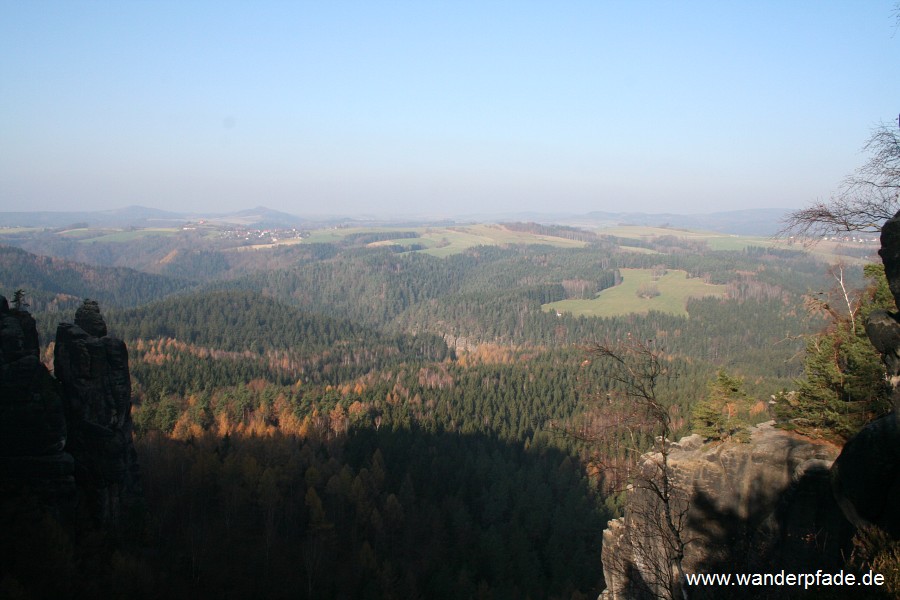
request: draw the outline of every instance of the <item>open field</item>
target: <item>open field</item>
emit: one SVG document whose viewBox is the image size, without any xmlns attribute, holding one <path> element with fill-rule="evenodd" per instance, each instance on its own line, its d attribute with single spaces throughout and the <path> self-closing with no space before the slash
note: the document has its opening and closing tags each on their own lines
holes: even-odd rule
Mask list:
<svg viewBox="0 0 900 600">
<path fill-rule="evenodd" d="M 20 227 L 16 226 L 14 227 L 0 227 L 0 235 L 13 235 L 32 232 L 41 231 L 41 228 L 35 227 Z"/>
<path fill-rule="evenodd" d="M 533 234 L 525 232 L 511 231 L 500 225 L 484 224 L 447 227 L 383 228 L 372 227 L 360 228 L 325 229 L 314 231 L 303 241 L 309 243 L 325 243 L 336 242 L 349 235 L 361 233 L 375 233 L 393 231 L 406 233 L 411 232 L 417 233 L 416 237 L 375 241 L 369 246 L 398 245 L 408 247 L 419 245 L 426 248 L 418 251 L 436 256 L 443 257 L 462 252 L 469 248 L 482 245 L 527 244 L 545 244 L 561 247 L 585 247 L 585 242 L 557 237 Z"/>
<path fill-rule="evenodd" d="M 765 237 L 743 236 L 723 233 L 695 231 L 646 226 L 618 226 L 618 227 L 599 229 L 595 231 L 601 235 L 607 234 L 624 238 L 649 240 L 656 237 L 671 236 L 693 241 L 705 241 L 711 250 L 741 250 L 749 246 L 770 246 L 783 244 L 782 242 Z"/>
<path fill-rule="evenodd" d="M 57 232 L 57 235 L 69 238 L 80 240 L 91 238 L 96 238 L 104 236 L 111 232 L 111 230 L 94 228 L 75 228 L 71 229 L 66 229 Z"/>
<path fill-rule="evenodd" d="M 868 234 L 868 237 L 876 238 L 875 242 L 862 243 L 850 241 L 820 240 L 813 244 L 795 243 L 789 240 L 770 237 L 746 236 L 713 232 L 707 232 L 646 226 L 620 226 L 595 230 L 600 236 L 605 234 L 625 238 L 649 241 L 656 237 L 671 236 L 688 240 L 705 242 L 712 251 L 740 251 L 750 246 L 778 248 L 806 252 L 830 263 L 843 262 L 847 264 L 866 264 L 877 259 L 878 243 L 876 234 Z M 851 257 L 841 253 L 840 248 L 870 248 L 872 259 Z M 633 250 L 631 246 L 622 249 Z"/>
<path fill-rule="evenodd" d="M 292 238 L 284 240 L 279 240 L 275 242 L 245 246 L 240 246 L 230 249 L 235 251 L 268 249 L 279 246 L 283 246 L 300 244 L 306 241 L 306 240 L 298 238 Z"/>
<path fill-rule="evenodd" d="M 680 315 L 688 315 L 685 307 L 688 299 L 693 297 L 714 296 L 724 296 L 726 286 L 708 284 L 699 279 L 689 279 L 685 271 L 671 270 L 657 280 L 653 278 L 652 269 L 621 269 L 623 280 L 621 284 L 600 292 L 595 299 L 570 299 L 543 305 L 544 310 L 571 313 L 575 315 L 606 317 L 618 316 L 633 313 L 646 313 L 652 310 Z M 641 285 L 655 286 L 661 294 L 653 298 L 641 298 L 636 294 Z"/>
<path fill-rule="evenodd" d="M 560 247 L 585 247 L 585 242 L 557 237 L 533 234 L 525 232 L 511 231 L 500 225 L 492 225 L 481 224 L 469 226 L 435 229 L 425 233 L 422 239 L 430 239 L 436 242 L 435 246 L 421 252 L 441 257 L 461 252 L 471 247 L 482 245 L 526 244 L 545 244 Z"/>
</svg>

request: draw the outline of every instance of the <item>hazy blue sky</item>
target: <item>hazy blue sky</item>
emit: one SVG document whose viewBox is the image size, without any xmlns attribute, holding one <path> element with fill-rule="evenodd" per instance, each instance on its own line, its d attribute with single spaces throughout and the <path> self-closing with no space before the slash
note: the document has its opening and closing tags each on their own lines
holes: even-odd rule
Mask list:
<svg viewBox="0 0 900 600">
<path fill-rule="evenodd" d="M 900 42 L 894 1 L 528 2 L 523 1 L 311 2 L 105 2 L 0 0 L 0 210 L 64 210 L 113 208 L 136 204 L 176 210 L 229 210 L 264 205 L 296 214 L 403 213 L 452 214 L 517 210 L 560 211 L 621 210 L 699 212 L 752 207 L 797 207 L 829 196 L 840 180 L 865 159 L 859 151 L 875 124 L 895 120 L 900 109 Z"/>
</svg>

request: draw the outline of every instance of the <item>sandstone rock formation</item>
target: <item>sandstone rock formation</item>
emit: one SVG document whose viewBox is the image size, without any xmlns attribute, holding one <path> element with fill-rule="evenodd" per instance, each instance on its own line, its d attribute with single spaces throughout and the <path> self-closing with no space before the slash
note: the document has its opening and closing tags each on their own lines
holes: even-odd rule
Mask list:
<svg viewBox="0 0 900 600">
<path fill-rule="evenodd" d="M 0 482 L 7 494 L 32 493 L 62 516 L 73 515 L 76 508 L 91 517 L 96 524 L 107 525 L 118 518 L 121 503 L 139 497 L 139 472 L 132 437 L 130 380 L 127 349 L 121 340 L 107 336 L 106 325 L 95 302 L 86 301 L 76 314 L 76 324 L 59 324 L 55 349 L 55 379 L 39 359 L 39 343 L 35 321 L 26 311 L 11 309 L 6 299 L 0 295 Z"/>
<path fill-rule="evenodd" d="M 896 539 L 900 539 L 900 460 L 900 314 L 882 310 L 873 312 L 866 321 L 866 332 L 875 347 L 882 355 L 893 390 L 892 397 L 894 412 L 867 425 L 846 444 L 833 469 L 834 493 L 847 518 L 857 526 L 876 525 Z M 880 255 L 884 264 L 886 278 L 895 301 L 900 307 L 900 211 L 882 226 Z"/>
<path fill-rule="evenodd" d="M 900 337 L 900 314 L 883 310 L 875 310 L 868 316 L 866 323 L 866 332 L 874 347 L 881 353 L 887 370 L 887 374 L 895 390 L 893 401 L 895 411 L 900 409 Z M 882 259 L 888 284 L 896 304 L 900 307 L 900 211 L 883 225 L 881 235 L 881 248 L 878 253 Z"/>
<path fill-rule="evenodd" d="M 870 423 L 846 443 L 833 468 L 833 481 L 835 497 L 848 519 L 857 527 L 876 525 L 896 539 L 900 539 L 900 458 L 900 420 L 896 412 Z"/>
<path fill-rule="evenodd" d="M 818 569 L 842 565 L 841 542 L 851 535 L 851 528 L 841 514 L 830 491 L 829 470 L 838 450 L 829 444 L 805 440 L 774 427 L 774 421 L 753 428 L 750 443 L 730 442 L 703 445 L 700 436 L 690 436 L 670 446 L 669 462 L 675 486 L 685 493 L 686 523 L 683 538 L 688 541 L 684 563 L 685 572 L 764 572 L 768 569 Z M 601 597 L 611 599 L 642 598 L 658 577 L 640 549 L 654 546 L 653 531 L 659 531 L 659 523 L 653 523 L 652 500 L 644 489 L 634 488 L 628 493 L 624 518 L 611 521 L 603 536 L 603 566 L 607 589 Z M 716 597 L 712 588 L 703 591 L 704 597 Z"/>
<path fill-rule="evenodd" d="M 47 501 L 61 507 L 70 505 L 75 497 L 73 457 L 63 451 L 66 443 L 67 429 L 60 387 L 39 359 L 39 345 L 35 321 L 27 312 L 10 308 L 5 297 L 0 296 L 0 479 L 5 487 L 26 484 Z"/>
<path fill-rule="evenodd" d="M 107 335 L 107 328 L 96 302 L 86 301 L 76 313 L 75 324 L 61 323 L 57 329 L 54 362 L 55 374 L 62 386 L 69 432 L 67 449 L 75 459 L 76 481 L 93 517 L 101 523 L 117 519 L 120 503 L 138 494 L 139 473 L 132 435 L 131 406 L 131 388 L 127 349 L 123 341 Z"/>
<path fill-rule="evenodd" d="M 881 248 L 879 252 L 885 267 L 885 274 L 892 294 L 899 307 L 900 305 L 900 211 L 892 218 L 885 222 L 882 227 L 880 239 L 881 243 Z"/>
</svg>

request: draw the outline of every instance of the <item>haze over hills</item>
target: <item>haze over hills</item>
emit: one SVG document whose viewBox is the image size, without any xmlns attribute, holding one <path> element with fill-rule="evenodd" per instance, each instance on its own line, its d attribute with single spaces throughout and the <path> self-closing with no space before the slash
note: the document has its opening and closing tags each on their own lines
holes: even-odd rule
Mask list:
<svg viewBox="0 0 900 600">
<path fill-rule="evenodd" d="M 68 227 L 72 225 L 85 225 L 91 227 L 148 227 L 175 226 L 202 220 L 228 224 L 291 227 L 300 225 L 307 220 L 282 212 L 263 207 L 259 207 L 232 212 L 218 213 L 175 212 L 135 205 L 116 209 L 96 211 L 36 211 L 4 212 L 0 213 L 0 226 L 17 227 Z"/>
<path fill-rule="evenodd" d="M 777 232 L 788 209 L 770 208 L 688 214 L 594 211 L 584 214 L 565 213 L 513 212 L 470 214 L 454 217 L 442 216 L 381 217 L 374 215 L 344 216 L 312 215 L 299 216 L 261 206 L 240 211 L 219 213 L 175 212 L 140 206 L 130 206 L 122 208 L 98 211 L 36 211 L 0 212 L 0 227 L 35 227 L 58 228 L 76 225 L 95 227 L 153 227 L 178 226 L 191 222 L 203 221 L 222 224 L 280 228 L 319 226 L 330 224 L 413 224 L 525 221 L 549 224 L 561 224 L 592 228 L 622 225 L 646 225 L 701 230 L 742 235 L 769 236 Z"/>
</svg>

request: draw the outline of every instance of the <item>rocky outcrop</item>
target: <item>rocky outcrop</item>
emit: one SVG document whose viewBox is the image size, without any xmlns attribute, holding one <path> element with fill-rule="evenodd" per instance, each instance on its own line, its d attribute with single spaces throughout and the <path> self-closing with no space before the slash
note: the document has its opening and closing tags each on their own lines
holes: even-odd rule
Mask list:
<svg viewBox="0 0 900 600">
<path fill-rule="evenodd" d="M 866 332 L 876 349 L 882 354 L 889 379 L 893 387 L 892 399 L 894 412 L 869 424 L 846 443 L 834 466 L 832 477 L 835 497 L 848 519 L 858 527 L 876 525 L 896 539 L 900 539 L 900 419 L 900 314 L 880 309 L 871 313 L 866 323 Z M 882 226 L 880 255 L 884 264 L 886 278 L 896 303 L 900 307 L 900 211 Z"/>
<path fill-rule="evenodd" d="M 865 326 L 867 335 L 875 348 L 881 353 L 887 370 L 887 375 L 895 389 L 893 400 L 895 411 L 900 410 L 900 394 L 897 389 L 900 385 L 900 317 L 897 313 L 884 310 L 874 310 L 867 319 Z M 881 248 L 879 252 L 883 262 L 887 281 L 896 304 L 900 307 L 900 211 L 883 225 L 881 233 Z"/>
<path fill-rule="evenodd" d="M 73 457 L 64 452 L 67 435 L 67 427 L 60 387 L 39 359 L 39 345 L 35 321 L 27 312 L 10 308 L 5 297 L 0 296 L 0 481 L 8 492 L 12 493 L 9 486 L 27 485 L 42 498 L 59 507 L 70 506 L 74 500 L 75 486 Z"/>
<path fill-rule="evenodd" d="M 102 523 L 117 519 L 121 504 L 136 496 L 139 488 L 139 473 L 132 435 L 131 406 L 131 388 L 127 349 L 123 341 L 107 335 L 107 328 L 96 302 L 86 301 L 76 313 L 75 324 L 63 323 L 58 326 L 54 355 L 55 374 L 62 386 L 68 430 L 68 450 L 75 459 L 75 473 L 79 489 L 93 517 Z"/>
<path fill-rule="evenodd" d="M 777 429 L 769 422 L 753 428 L 749 443 L 731 442 L 704 445 L 700 436 L 694 435 L 670 445 L 669 461 L 671 478 L 682 499 L 676 509 L 684 508 L 685 516 L 682 539 L 688 542 L 683 563 L 685 572 L 765 572 L 767 568 L 819 569 L 842 564 L 841 541 L 849 538 L 852 529 L 843 517 L 831 494 L 829 469 L 837 453 L 835 446 L 802 439 L 788 432 Z M 655 555 L 653 533 L 660 533 L 659 507 L 653 505 L 653 495 L 638 485 L 628 491 L 624 518 L 611 521 L 603 536 L 603 565 L 607 589 L 602 597 L 611 599 L 640 598 L 659 578 L 647 557 Z M 715 596 L 711 588 L 704 591 Z"/>
<path fill-rule="evenodd" d="M 86 301 L 76 314 L 75 324 L 61 323 L 57 331 L 54 362 L 55 379 L 39 359 L 39 343 L 35 320 L 25 311 L 10 308 L 6 299 L 0 296 L 0 482 L 4 487 L 4 494 L 34 494 L 58 513 L 73 515 L 76 508 L 102 525 L 117 521 L 122 505 L 139 497 L 139 472 L 132 437 L 131 408 L 131 389 L 127 349 L 121 340 L 108 336 L 106 325 L 95 302 Z"/>
<path fill-rule="evenodd" d="M 870 423 L 846 443 L 835 461 L 835 447 L 799 438 L 768 423 L 754 428 L 749 444 L 731 443 L 701 446 L 696 435 L 670 446 L 669 462 L 671 479 L 684 496 L 674 508 L 686 510 L 682 539 L 687 541 L 683 562 L 684 572 L 811 572 L 844 568 L 849 541 L 856 529 L 874 525 L 896 540 L 900 536 L 900 313 L 876 309 L 866 320 L 866 334 L 883 357 L 893 392 L 894 413 Z M 673 565 L 654 565 L 652 558 L 660 544 L 660 506 L 654 504 L 653 494 L 638 486 L 628 492 L 624 518 L 612 521 L 603 536 L 603 562 L 607 588 L 602 597 L 616 599 L 644 597 L 647 592 L 661 591 L 657 583 Z M 900 307 L 900 211 L 882 227 L 880 254 L 892 295 Z M 742 591 L 732 586 L 722 591 L 707 587 L 692 590 L 692 597 L 734 597 Z M 748 597 L 759 592 L 749 587 L 743 591 Z M 653 455 L 644 457 L 652 465 Z"/>
<path fill-rule="evenodd" d="M 845 445 L 833 468 L 833 480 L 835 497 L 848 519 L 857 527 L 876 525 L 896 539 L 900 539 L 900 475 L 900 421 L 896 412 L 869 424 L 850 440 Z"/>
<path fill-rule="evenodd" d="M 898 306 L 900 306 L 900 211 L 892 218 L 885 222 L 882 227 L 880 237 L 881 247 L 879 253 L 885 268 L 885 274 L 892 294 Z"/>
</svg>

